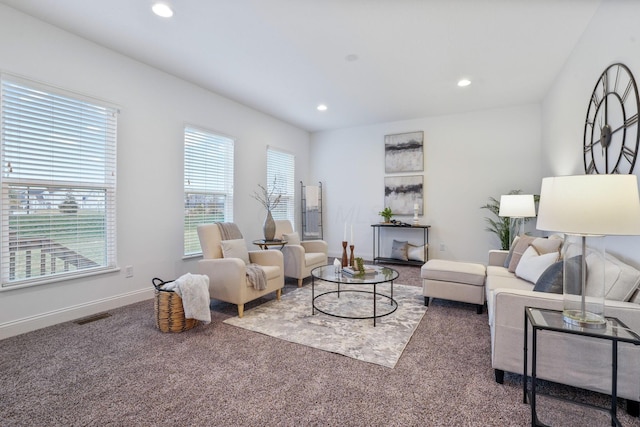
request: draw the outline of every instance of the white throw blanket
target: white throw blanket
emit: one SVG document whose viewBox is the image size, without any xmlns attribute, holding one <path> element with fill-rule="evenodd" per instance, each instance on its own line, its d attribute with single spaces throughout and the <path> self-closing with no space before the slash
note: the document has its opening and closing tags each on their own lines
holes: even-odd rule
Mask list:
<svg viewBox="0 0 640 427">
<path fill-rule="evenodd" d="M 187 273 L 174 281 L 164 285 L 162 289 L 175 291 L 182 299 L 183 306 L 185 313 L 185 318 L 198 320 L 207 324 L 211 322 L 209 286 L 209 277 L 205 275 L 198 275 Z"/>
</svg>

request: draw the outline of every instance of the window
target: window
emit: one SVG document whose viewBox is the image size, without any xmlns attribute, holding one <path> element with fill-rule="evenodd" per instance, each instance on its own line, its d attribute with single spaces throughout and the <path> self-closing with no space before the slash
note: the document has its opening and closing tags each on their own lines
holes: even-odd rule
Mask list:
<svg viewBox="0 0 640 427">
<path fill-rule="evenodd" d="M 0 178 L 2 190 L 1 207 L 1 287 L 6 288 L 13 286 L 34 284 L 116 268 L 116 155 L 117 111 L 114 107 L 14 77 L 1 76 L 1 144 L 2 174 Z"/>
<path fill-rule="evenodd" d="M 267 182 L 268 190 L 272 190 L 275 184 L 275 192 L 281 194 L 281 200 L 278 206 L 272 211 L 273 219 L 289 219 L 294 226 L 295 222 L 294 206 L 295 200 L 294 173 L 295 173 L 295 156 L 289 153 L 269 147 L 267 149 Z"/>
<path fill-rule="evenodd" d="M 185 129 L 184 145 L 184 256 L 190 256 L 202 253 L 197 233 L 197 225 L 214 222 L 233 222 L 233 187 L 234 139 L 218 135 L 188 126 Z"/>
</svg>

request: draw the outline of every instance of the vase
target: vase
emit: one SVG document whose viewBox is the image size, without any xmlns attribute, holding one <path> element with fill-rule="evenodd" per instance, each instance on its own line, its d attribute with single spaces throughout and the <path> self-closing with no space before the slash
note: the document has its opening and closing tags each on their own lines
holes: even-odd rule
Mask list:
<svg viewBox="0 0 640 427">
<path fill-rule="evenodd" d="M 276 226 L 270 210 L 268 210 L 267 213 L 264 223 L 263 227 L 264 239 L 270 241 L 268 240 L 273 240 L 275 236 Z"/>
</svg>

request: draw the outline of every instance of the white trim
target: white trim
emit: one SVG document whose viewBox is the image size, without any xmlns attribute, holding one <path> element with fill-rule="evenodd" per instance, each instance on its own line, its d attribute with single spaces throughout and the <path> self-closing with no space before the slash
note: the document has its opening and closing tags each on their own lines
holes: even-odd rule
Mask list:
<svg viewBox="0 0 640 427">
<path fill-rule="evenodd" d="M 13 320 L 0 325 L 0 340 L 50 326 L 70 321 L 127 305 L 150 299 L 154 297 L 154 292 L 153 288 L 149 288 L 135 291 L 60 309 L 20 319 Z"/>
</svg>

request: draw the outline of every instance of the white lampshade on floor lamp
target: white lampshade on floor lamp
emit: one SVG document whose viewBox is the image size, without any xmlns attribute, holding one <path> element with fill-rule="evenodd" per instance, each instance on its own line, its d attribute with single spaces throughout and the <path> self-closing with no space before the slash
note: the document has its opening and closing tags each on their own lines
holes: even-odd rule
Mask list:
<svg viewBox="0 0 640 427">
<path fill-rule="evenodd" d="M 605 327 L 604 309 L 605 289 L 605 260 L 604 235 L 640 235 L 640 203 L 636 175 L 608 175 L 585 175 L 543 178 L 538 212 L 537 229 L 565 233 L 562 255 L 564 261 L 563 274 L 563 317 L 565 322 L 582 327 Z"/>
<path fill-rule="evenodd" d="M 527 195 L 516 194 L 512 195 L 502 195 L 500 201 L 500 207 L 498 216 L 503 217 L 509 217 L 509 222 L 511 219 L 520 220 L 519 231 L 516 235 L 524 233 L 524 218 L 532 217 L 536 217 L 534 198 L 534 196 L 529 194 Z M 511 232 L 508 239 L 510 244 L 512 240 Z M 511 230 L 511 224 L 510 222 L 509 231 Z"/>
</svg>

